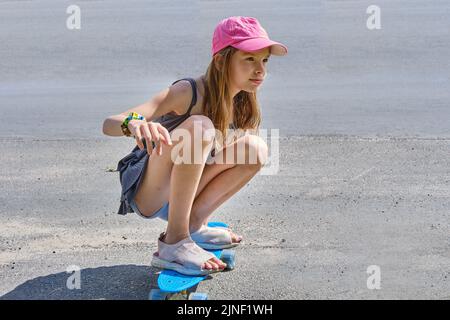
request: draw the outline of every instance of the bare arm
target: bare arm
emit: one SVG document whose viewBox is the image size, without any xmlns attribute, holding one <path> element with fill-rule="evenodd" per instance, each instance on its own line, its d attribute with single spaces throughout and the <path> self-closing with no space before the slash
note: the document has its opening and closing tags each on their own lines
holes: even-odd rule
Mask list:
<svg viewBox="0 0 450 320">
<path fill-rule="evenodd" d="M 173 111 L 179 114 L 184 114 L 187 110 L 189 103 L 192 98 L 192 92 L 190 84 L 185 81 L 180 81 L 170 87 L 163 90 L 154 96 L 148 101 L 142 104 L 116 115 L 109 116 L 103 123 L 103 134 L 110 136 L 123 136 L 121 128 L 121 124 L 131 111 L 143 115 L 148 122 L 149 122 L 163 115 Z"/>
</svg>

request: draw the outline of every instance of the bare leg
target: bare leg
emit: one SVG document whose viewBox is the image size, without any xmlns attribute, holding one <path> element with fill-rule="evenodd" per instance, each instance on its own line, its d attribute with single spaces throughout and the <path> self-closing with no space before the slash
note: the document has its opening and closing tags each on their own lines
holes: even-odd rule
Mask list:
<svg viewBox="0 0 450 320">
<path fill-rule="evenodd" d="M 202 176 L 193 205 L 190 217 L 190 226 L 191 230 L 196 230 L 203 224 L 207 223 L 208 219 L 212 212 L 239 190 L 249 181 L 254 177 L 261 168 L 267 157 L 267 147 L 262 139 L 253 136 L 250 140 L 239 139 L 233 144 L 222 150 L 216 157 L 226 157 L 226 153 L 233 147 L 236 155 L 236 143 L 243 143 L 247 145 L 247 149 L 252 148 L 258 148 L 257 152 L 258 156 L 258 163 L 254 164 L 249 164 L 246 158 L 246 164 L 217 164 L 207 165 Z M 233 242 L 239 242 L 239 237 L 232 233 Z"/>
<path fill-rule="evenodd" d="M 192 148 L 190 163 L 186 163 L 174 164 L 172 170 L 170 178 L 169 215 L 167 228 L 164 242 L 170 244 L 178 242 L 190 236 L 189 224 L 192 205 L 195 197 L 196 192 L 205 164 L 207 157 L 212 145 L 211 141 L 202 140 L 202 151 L 201 163 L 194 163 L 194 147 L 195 142 L 192 138 L 196 134 L 191 134 L 191 144 Z M 205 263 L 207 269 L 215 269 L 224 268 L 225 264 L 216 258 Z"/>
<path fill-rule="evenodd" d="M 195 200 L 191 213 L 190 228 L 196 230 L 200 228 L 202 224 L 207 223 L 209 217 L 215 209 L 216 209 L 238 191 L 255 175 L 257 174 L 258 170 L 249 169 L 242 165 L 238 165 L 222 172 L 215 177 L 208 184 L 205 188 Z M 233 242 L 237 242 L 239 237 L 233 234 Z"/>
<path fill-rule="evenodd" d="M 168 199 L 170 203 L 169 210 L 169 219 L 167 229 L 164 237 L 162 241 L 168 244 L 173 244 L 188 237 L 189 235 L 189 228 L 190 212 L 199 181 L 206 162 L 207 154 L 211 148 L 211 143 L 206 140 L 196 144 L 201 146 L 200 153 L 204 154 L 199 159 L 195 159 L 198 163 L 193 162 L 195 147 L 193 139 L 197 138 L 194 132 L 195 126 L 193 121 L 201 121 L 203 130 L 214 126 L 207 117 L 201 116 L 192 116 L 179 127 L 189 130 L 191 134 L 187 138 L 191 138 L 191 162 L 178 164 L 172 161 L 172 151 L 175 146 L 187 148 L 184 141 L 176 142 L 171 147 L 164 145 L 163 150 L 164 156 L 149 160 L 149 165 L 153 165 L 152 169 L 146 171 L 146 176 L 135 199 L 142 212 L 149 212 L 149 216 L 153 215 L 154 210 L 160 206 L 160 202 L 165 203 Z M 215 257 L 204 263 L 203 267 L 206 269 L 217 269 L 225 267 L 225 264 Z M 165 185 L 170 186 L 166 192 Z"/>
<path fill-rule="evenodd" d="M 171 187 L 169 201 L 170 202 L 166 241 L 168 243 L 175 243 L 189 236 L 189 222 L 191 209 L 197 187 L 203 170 L 204 164 L 176 164 L 173 168 L 170 181 Z"/>
</svg>

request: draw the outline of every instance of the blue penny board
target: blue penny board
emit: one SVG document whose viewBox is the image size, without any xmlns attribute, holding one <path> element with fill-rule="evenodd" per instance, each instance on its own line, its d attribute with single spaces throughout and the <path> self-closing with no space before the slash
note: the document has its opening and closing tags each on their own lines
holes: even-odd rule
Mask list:
<svg viewBox="0 0 450 320">
<path fill-rule="evenodd" d="M 163 292 L 172 293 L 177 293 L 190 288 L 196 285 L 208 277 L 208 275 L 198 276 L 194 276 L 181 274 L 173 270 L 164 269 L 160 274 L 157 281 L 159 289 Z M 228 225 L 224 223 L 220 222 L 209 222 L 208 225 L 210 227 L 228 227 Z M 218 250 L 206 250 L 212 252 L 219 260 L 223 250 L 222 249 Z"/>
</svg>

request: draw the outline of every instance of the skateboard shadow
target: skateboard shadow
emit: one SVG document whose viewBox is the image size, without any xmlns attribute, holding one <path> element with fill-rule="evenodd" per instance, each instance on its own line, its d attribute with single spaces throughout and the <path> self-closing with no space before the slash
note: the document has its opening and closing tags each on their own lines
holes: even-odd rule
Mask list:
<svg viewBox="0 0 450 320">
<path fill-rule="evenodd" d="M 160 270 L 149 266 L 127 265 L 112 266 L 81 269 L 79 274 L 80 284 L 80 289 L 69 289 L 67 286 L 68 279 L 72 277 L 69 282 L 74 278 L 74 273 L 61 272 L 31 279 L 21 284 L 11 291 L 0 297 L 0 300 L 72 300 L 82 299 L 111 300 L 117 299 L 124 300 L 147 300 L 150 290 L 157 287 L 157 278 Z"/>
</svg>

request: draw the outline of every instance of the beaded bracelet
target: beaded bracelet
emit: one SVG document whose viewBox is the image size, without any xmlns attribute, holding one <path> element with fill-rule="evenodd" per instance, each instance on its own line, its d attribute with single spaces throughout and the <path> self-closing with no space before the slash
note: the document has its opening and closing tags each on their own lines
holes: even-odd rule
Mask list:
<svg viewBox="0 0 450 320">
<path fill-rule="evenodd" d="M 131 133 L 128 127 L 128 125 L 129 121 L 134 120 L 145 120 L 145 117 L 135 112 L 130 112 L 130 113 L 124 120 L 121 125 L 122 133 L 123 131 L 124 135 L 130 137 L 131 135 Z"/>
</svg>

